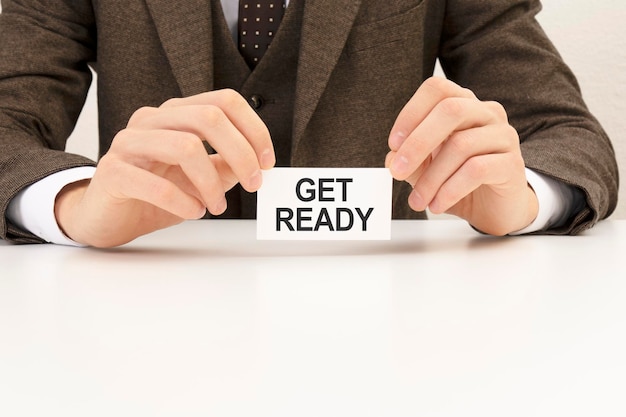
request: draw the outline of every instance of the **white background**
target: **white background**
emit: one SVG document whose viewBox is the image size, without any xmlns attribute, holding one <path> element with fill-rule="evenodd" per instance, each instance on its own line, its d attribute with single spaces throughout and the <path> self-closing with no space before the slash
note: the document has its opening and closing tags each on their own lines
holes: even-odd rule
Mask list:
<svg viewBox="0 0 626 417">
<path fill-rule="evenodd" d="M 577 75 L 585 98 L 590 108 L 604 126 L 613 141 L 621 169 L 622 177 L 626 177 L 626 120 L 626 35 L 623 25 L 626 20 L 626 2 L 622 0 L 601 0 L 594 2 L 583 0 L 544 0 L 544 8 L 538 18 L 566 61 Z M 95 158 L 97 151 L 96 143 L 97 119 L 95 99 L 92 91 L 77 127 L 68 144 L 68 150 Z M 626 201 L 621 201 L 613 218 L 626 218 Z M 625 186 L 623 181 L 620 190 L 620 197 L 624 192 Z"/>
</svg>

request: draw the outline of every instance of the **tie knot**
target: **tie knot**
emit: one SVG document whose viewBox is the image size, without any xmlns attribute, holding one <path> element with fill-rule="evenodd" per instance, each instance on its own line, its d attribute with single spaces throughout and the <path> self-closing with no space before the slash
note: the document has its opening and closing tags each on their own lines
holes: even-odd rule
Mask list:
<svg viewBox="0 0 626 417">
<path fill-rule="evenodd" d="M 250 67 L 254 68 L 260 60 L 268 48 L 277 31 L 284 13 L 284 0 L 240 0 L 239 5 L 239 17 L 238 21 L 239 37 L 238 47 L 242 55 Z"/>
</svg>

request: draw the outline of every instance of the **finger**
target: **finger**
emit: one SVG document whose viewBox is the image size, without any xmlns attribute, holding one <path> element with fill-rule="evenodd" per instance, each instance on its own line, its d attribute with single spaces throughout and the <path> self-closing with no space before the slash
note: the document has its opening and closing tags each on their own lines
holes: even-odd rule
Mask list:
<svg viewBox="0 0 626 417">
<path fill-rule="evenodd" d="M 222 181 L 222 185 L 224 190 L 228 191 L 235 185 L 239 182 L 235 174 L 230 167 L 219 154 L 213 154 L 209 156 L 218 174 Z"/>
<path fill-rule="evenodd" d="M 470 129 L 455 133 L 445 142 L 427 170 L 424 170 L 413 185 L 414 189 L 413 203 L 418 210 L 425 210 L 444 183 L 469 159 L 476 156 L 490 154 L 496 154 L 508 152 L 519 152 L 519 142 L 515 143 L 517 135 L 514 129 L 508 125 L 489 125 L 481 128 Z"/>
<path fill-rule="evenodd" d="M 432 156 L 429 156 L 411 175 L 404 180 L 412 186 L 410 187 L 414 187 L 416 183 L 423 173 L 429 166 L 432 160 Z M 396 152 L 390 151 L 386 157 L 385 163 L 385 167 L 388 168 L 391 162 L 395 156 Z"/>
<path fill-rule="evenodd" d="M 167 108 L 191 106 L 203 106 L 207 105 L 216 106 L 222 110 L 226 116 L 231 122 L 251 144 L 257 155 L 262 169 L 269 169 L 275 165 L 275 154 L 269 131 L 263 121 L 242 96 L 234 90 L 230 89 L 223 89 L 204 93 L 188 97 L 171 99 L 162 104 L 161 108 Z"/>
<path fill-rule="evenodd" d="M 400 148 L 391 164 L 391 172 L 395 179 L 402 180 L 409 176 L 431 153 L 455 132 L 501 122 L 487 104 L 473 99 L 459 98 L 447 98 L 438 103 L 435 107 L 416 129 L 409 135 Z"/>
<path fill-rule="evenodd" d="M 182 219 L 196 219 L 202 217 L 206 211 L 205 204 L 193 196 L 184 192 L 174 184 L 166 179 L 107 154 L 99 161 L 99 170 L 95 172 L 99 179 L 105 174 L 104 187 L 108 194 L 115 198 L 125 200 L 132 199 L 144 202 L 166 211 Z M 113 173 L 113 175 L 105 175 L 106 172 Z M 129 178 L 134 179 L 129 182 Z"/>
<path fill-rule="evenodd" d="M 223 213 L 226 207 L 225 191 L 218 173 L 205 150 L 201 140 L 194 134 L 185 132 L 166 130 L 137 130 L 127 129 L 119 133 L 113 142 L 111 150 L 134 165 L 147 170 L 152 170 L 151 166 L 156 162 L 163 163 L 169 166 L 178 166 L 193 189 L 185 191 L 198 196 L 212 214 L 217 215 Z M 183 184 L 180 180 L 175 183 Z"/>
<path fill-rule="evenodd" d="M 477 99 L 472 91 L 464 88 L 447 79 L 436 77 L 431 77 L 423 83 L 405 106 L 400 112 L 390 132 L 388 142 L 391 150 L 397 151 L 406 139 L 424 120 L 428 116 L 438 103 L 447 98 L 454 97 L 472 99 Z"/>
<path fill-rule="evenodd" d="M 471 194 L 483 185 L 488 186 L 504 186 L 510 181 L 513 162 L 510 154 L 491 154 L 474 157 L 469 159 L 440 187 L 428 208 L 435 214 L 443 213 L 449 210 L 463 199 Z M 415 198 L 412 194 L 409 199 Z"/>
<path fill-rule="evenodd" d="M 189 132 L 207 141 L 231 166 L 239 181 L 247 191 L 255 191 L 260 187 L 262 179 L 260 162 L 258 156 L 248 140 L 231 122 L 225 114 L 219 107 L 211 105 L 203 106 L 186 106 L 174 107 L 155 113 L 137 121 L 137 128 L 146 129 L 162 129 Z"/>
</svg>

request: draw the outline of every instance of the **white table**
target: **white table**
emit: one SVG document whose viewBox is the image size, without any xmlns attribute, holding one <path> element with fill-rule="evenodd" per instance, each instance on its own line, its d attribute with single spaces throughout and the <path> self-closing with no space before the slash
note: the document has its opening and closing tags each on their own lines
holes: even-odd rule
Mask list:
<svg viewBox="0 0 626 417">
<path fill-rule="evenodd" d="M 116 250 L 99 250 L 44 245 L 16 246 L 0 242 L 0 416 L 430 416 L 626 416 L 626 221 L 606 221 L 578 237 L 535 236 L 498 239 L 478 234 L 461 221 L 394 221 L 391 242 L 257 242 L 254 221 L 195 221 L 150 235 Z"/>
</svg>

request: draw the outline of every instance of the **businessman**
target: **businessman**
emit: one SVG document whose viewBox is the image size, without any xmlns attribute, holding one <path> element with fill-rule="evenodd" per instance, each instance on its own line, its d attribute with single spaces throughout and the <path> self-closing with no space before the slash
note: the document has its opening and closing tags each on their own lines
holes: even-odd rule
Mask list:
<svg viewBox="0 0 626 417">
<path fill-rule="evenodd" d="M 479 231 L 496 235 L 530 233 L 578 233 L 612 213 L 617 201 L 617 169 L 611 142 L 584 104 L 575 79 L 534 19 L 541 6 L 536 0 L 399 0 L 384 2 L 373 0 L 293 0 L 283 3 L 196 0 L 178 3 L 161 0 L 128 0 L 122 3 L 81 0 L 3 0 L 0 29 L 0 209 L 3 214 L 0 235 L 15 242 L 49 242 L 103 246 L 120 245 L 146 233 L 197 217 L 252 218 L 255 214 L 254 192 L 262 186 L 261 171 L 276 166 L 387 166 L 395 179 L 393 209 L 394 218 L 424 218 L 424 209 L 458 215 Z M 90 65 L 97 71 L 101 159 L 96 163 L 62 151 L 81 108 L 90 82 Z M 256 44 L 240 20 L 250 8 L 285 10 L 278 17 L 260 18 L 280 22 L 276 29 L 265 30 L 271 40 Z M 438 58 L 448 79 L 430 78 Z M 264 53 L 249 57 L 250 46 Z"/>
</svg>

